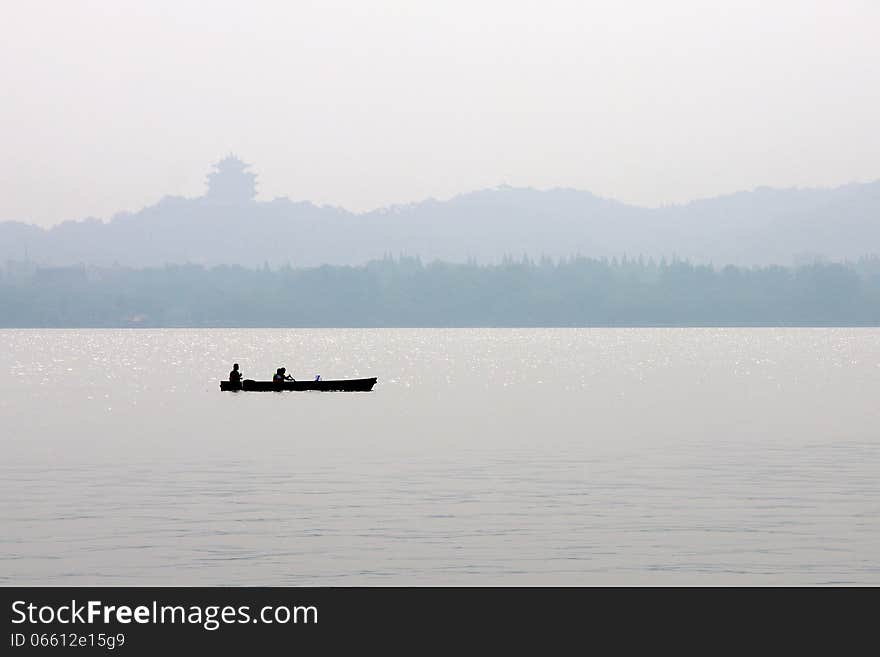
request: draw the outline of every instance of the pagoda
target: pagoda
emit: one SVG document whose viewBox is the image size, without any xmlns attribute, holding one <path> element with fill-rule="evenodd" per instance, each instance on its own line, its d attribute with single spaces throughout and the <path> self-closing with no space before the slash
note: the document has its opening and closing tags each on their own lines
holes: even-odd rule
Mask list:
<svg viewBox="0 0 880 657">
<path fill-rule="evenodd" d="M 235 155 L 230 154 L 214 165 L 214 170 L 208 174 L 208 191 L 205 198 L 214 202 L 226 204 L 239 204 L 252 202 L 256 195 L 256 174 L 248 170 L 250 166 Z"/>
</svg>

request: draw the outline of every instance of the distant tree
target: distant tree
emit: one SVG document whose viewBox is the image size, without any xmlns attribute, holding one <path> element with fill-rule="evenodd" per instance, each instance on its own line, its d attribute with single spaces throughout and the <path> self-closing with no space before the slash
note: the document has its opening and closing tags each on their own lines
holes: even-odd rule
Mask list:
<svg viewBox="0 0 880 657">
<path fill-rule="evenodd" d="M 219 266 L 209 270 L 199 265 L 175 265 L 150 269 L 75 267 L 42 268 L 11 263 L 0 271 L 0 327 L 155 326 L 573 326 L 737 325 L 766 326 L 880 325 L 880 260 L 870 257 L 853 264 L 818 263 L 802 267 L 718 268 L 681 261 L 642 264 L 628 256 L 626 263 L 575 256 L 560 262 L 520 260 L 508 256 L 502 264 L 484 266 L 433 261 L 426 265 L 417 257 L 385 258 L 356 267 L 326 265 L 312 268 Z"/>
</svg>

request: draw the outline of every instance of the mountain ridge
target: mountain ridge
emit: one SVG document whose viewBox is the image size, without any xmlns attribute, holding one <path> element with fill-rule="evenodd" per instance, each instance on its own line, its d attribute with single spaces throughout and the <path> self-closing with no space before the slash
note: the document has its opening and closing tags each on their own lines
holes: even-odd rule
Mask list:
<svg viewBox="0 0 880 657">
<path fill-rule="evenodd" d="M 625 254 L 657 257 L 674 255 L 700 262 L 745 265 L 787 264 L 800 257 L 823 257 L 839 260 L 880 252 L 880 181 L 827 188 L 761 188 L 657 207 L 636 206 L 573 188 L 494 187 L 469 191 L 445 200 L 431 199 L 361 212 L 284 197 L 257 202 L 253 188 L 219 194 L 214 190 L 201 197 L 166 196 L 136 212 L 117 212 L 108 221 L 93 217 L 64 221 L 47 229 L 20 221 L 0 222 L 0 261 L 29 259 L 42 265 L 90 264 L 97 265 L 153 266 L 174 263 L 313 266 L 321 264 L 361 264 L 389 253 L 413 255 L 429 260 L 496 262 L 506 255 L 607 257 Z"/>
</svg>

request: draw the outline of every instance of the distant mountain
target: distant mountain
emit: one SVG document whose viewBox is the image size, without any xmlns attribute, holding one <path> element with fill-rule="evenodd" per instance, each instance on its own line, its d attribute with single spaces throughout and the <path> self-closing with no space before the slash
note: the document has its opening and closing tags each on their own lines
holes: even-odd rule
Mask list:
<svg viewBox="0 0 880 657">
<path fill-rule="evenodd" d="M 404 254 L 430 260 L 497 262 L 506 255 L 564 257 L 576 254 L 594 257 L 632 256 L 677 257 L 718 264 L 789 264 L 799 259 L 851 259 L 880 251 L 880 182 L 853 184 L 833 189 L 761 189 L 660 208 L 641 208 L 570 189 L 539 190 L 503 187 L 464 194 L 446 201 L 433 200 L 358 214 L 341 209 L 282 199 L 266 202 L 254 201 L 254 177 L 237 158 L 226 158 L 212 175 L 208 194 L 199 198 L 168 197 L 136 213 L 120 213 L 107 222 L 92 219 L 65 222 L 47 230 L 18 222 L 0 222 L 0 261 L 29 259 L 43 265 L 76 264 L 150 266 L 174 263 L 313 266 L 323 264 L 358 264 L 389 254 Z"/>
</svg>

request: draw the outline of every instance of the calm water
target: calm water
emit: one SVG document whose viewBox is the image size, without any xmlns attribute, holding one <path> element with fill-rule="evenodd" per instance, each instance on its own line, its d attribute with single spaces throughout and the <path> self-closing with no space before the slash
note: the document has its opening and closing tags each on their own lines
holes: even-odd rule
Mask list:
<svg viewBox="0 0 880 657">
<path fill-rule="evenodd" d="M 0 380 L 0 584 L 318 584 L 863 583 L 880 584 L 880 329 L 392 330 L 0 330 L 5 375 Z M 281 364 L 299 378 L 379 376 L 375 393 L 221 393 L 216 384 L 239 361 L 247 378 L 267 378 Z"/>
</svg>

